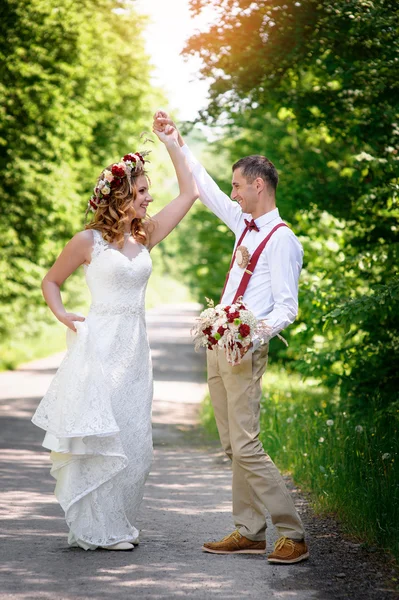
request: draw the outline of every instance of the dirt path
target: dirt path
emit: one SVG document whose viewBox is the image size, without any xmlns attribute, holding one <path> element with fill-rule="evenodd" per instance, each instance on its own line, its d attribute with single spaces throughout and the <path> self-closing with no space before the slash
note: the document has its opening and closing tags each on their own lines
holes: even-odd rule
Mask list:
<svg viewBox="0 0 399 600">
<path fill-rule="evenodd" d="M 333 519 L 319 519 L 312 515 L 304 496 L 287 480 L 307 529 L 311 553 L 310 561 L 288 567 L 269 565 L 263 556 L 218 556 L 202 553 L 200 548 L 204 540 L 217 539 L 234 529 L 231 518 L 230 469 L 217 445 L 205 440 L 196 423 L 199 404 L 206 390 L 204 358 L 194 353 L 188 333 L 197 309 L 194 305 L 163 306 L 149 312 L 147 320 L 154 364 L 155 394 L 153 411 L 155 460 L 147 485 L 140 519 L 141 543 L 132 553 L 88 552 L 67 548 L 66 528 L 61 511 L 52 494 L 54 485 L 49 473 L 48 454 L 41 449 L 42 433 L 30 423 L 31 415 L 53 376 L 62 355 L 31 363 L 14 372 L 0 373 L 0 444 L 2 475 L 0 514 L 2 520 L 0 554 L 0 599 L 106 599 L 117 598 L 164 599 L 185 597 L 197 600 L 219 599 L 234 600 L 281 598 L 301 600 L 323 600 L 351 598 L 362 600 L 393 598 L 396 594 L 387 590 L 386 581 L 393 575 L 381 556 L 343 538 Z M 272 549 L 277 534 L 270 525 L 268 529 L 268 549 Z"/>
</svg>

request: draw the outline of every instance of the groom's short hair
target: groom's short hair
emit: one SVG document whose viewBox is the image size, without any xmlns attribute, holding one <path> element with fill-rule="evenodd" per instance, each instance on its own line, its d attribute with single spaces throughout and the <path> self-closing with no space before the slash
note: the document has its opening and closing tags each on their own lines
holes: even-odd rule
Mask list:
<svg viewBox="0 0 399 600">
<path fill-rule="evenodd" d="M 263 155 L 250 155 L 240 159 L 233 165 L 232 169 L 233 173 L 237 169 L 241 169 L 241 173 L 246 179 L 248 183 L 252 183 L 258 177 L 264 180 L 275 192 L 277 188 L 278 180 L 278 174 L 277 170 L 271 161 Z"/>
</svg>

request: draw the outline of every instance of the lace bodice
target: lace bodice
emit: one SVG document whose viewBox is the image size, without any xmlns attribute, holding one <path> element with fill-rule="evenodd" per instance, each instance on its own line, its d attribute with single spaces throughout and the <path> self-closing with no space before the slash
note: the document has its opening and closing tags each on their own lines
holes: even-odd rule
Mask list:
<svg viewBox="0 0 399 600">
<path fill-rule="evenodd" d="M 92 229 L 94 239 L 91 263 L 85 266 L 86 281 L 92 295 L 92 309 L 99 313 L 103 312 L 107 314 L 144 312 L 145 292 L 147 283 L 152 270 L 152 262 L 147 248 L 139 243 L 140 251 L 134 258 L 129 258 L 117 249 L 110 246 L 103 238 L 101 232 Z"/>
</svg>

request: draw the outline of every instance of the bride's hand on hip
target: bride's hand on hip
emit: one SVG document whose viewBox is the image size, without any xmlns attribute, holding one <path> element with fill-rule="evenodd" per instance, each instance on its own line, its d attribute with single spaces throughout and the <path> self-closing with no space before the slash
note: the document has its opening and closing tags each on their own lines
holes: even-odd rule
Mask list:
<svg viewBox="0 0 399 600">
<path fill-rule="evenodd" d="M 79 315 L 72 313 L 64 313 L 60 315 L 57 315 L 57 319 L 62 323 L 65 325 L 74 332 L 76 332 L 76 328 L 74 324 L 74 321 L 78 321 L 82 322 L 85 321 L 85 318 Z"/>
</svg>

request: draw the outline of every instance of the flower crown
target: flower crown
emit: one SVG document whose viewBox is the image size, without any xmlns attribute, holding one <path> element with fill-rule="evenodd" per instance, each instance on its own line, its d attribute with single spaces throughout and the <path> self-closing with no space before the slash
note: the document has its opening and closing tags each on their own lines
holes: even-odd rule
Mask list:
<svg viewBox="0 0 399 600">
<path fill-rule="evenodd" d="M 124 156 L 119 163 L 116 163 L 111 166 L 111 170 L 107 169 L 103 171 L 98 182 L 94 188 L 94 192 L 88 202 L 87 210 L 96 211 L 99 206 L 104 204 L 112 190 L 118 188 L 122 183 L 126 176 L 129 184 L 129 189 L 131 192 L 131 175 L 144 169 L 146 161 L 143 157 L 148 155 L 149 151 L 140 152 L 130 153 Z"/>
</svg>

